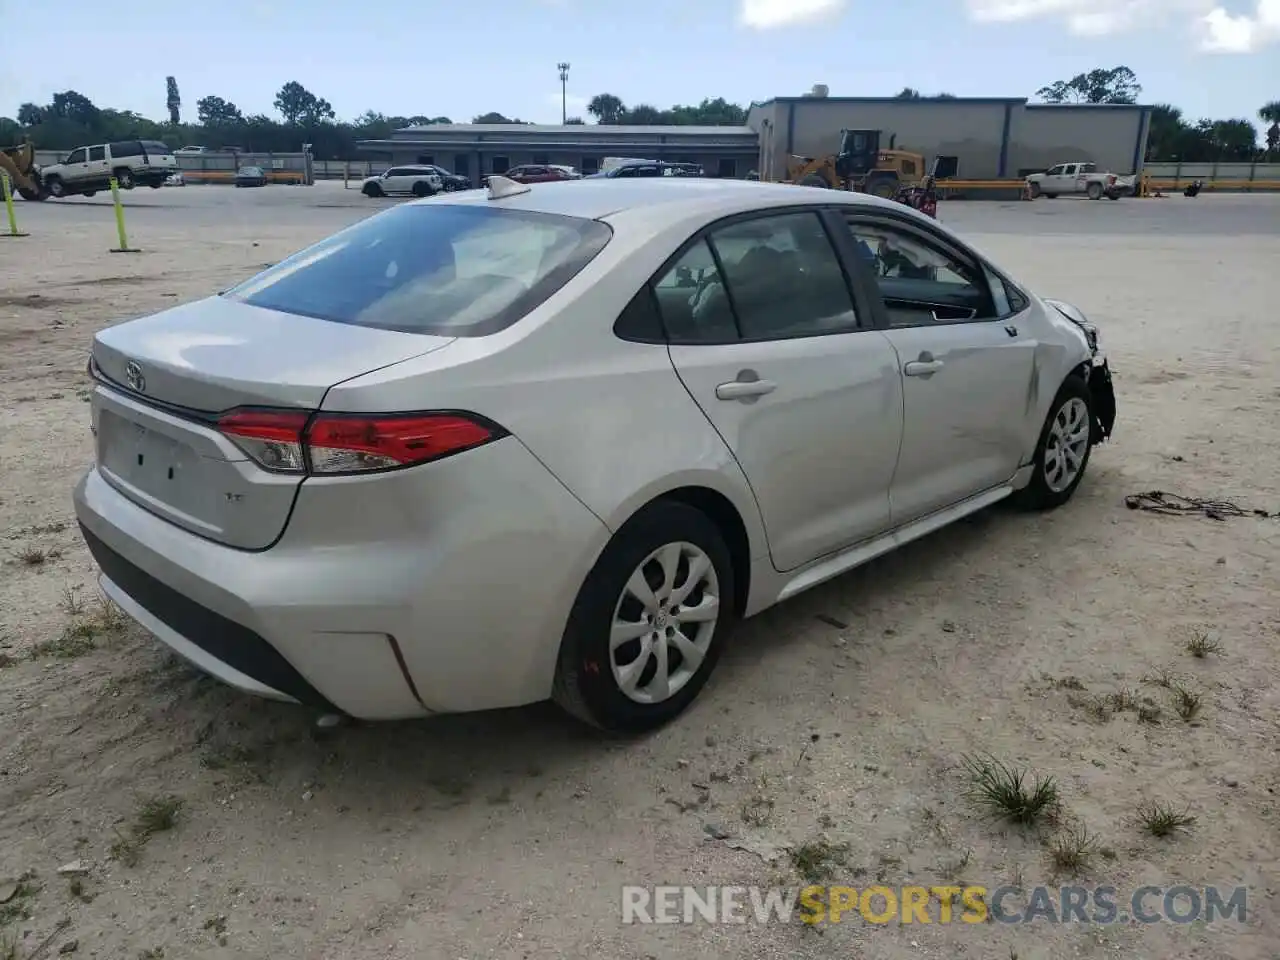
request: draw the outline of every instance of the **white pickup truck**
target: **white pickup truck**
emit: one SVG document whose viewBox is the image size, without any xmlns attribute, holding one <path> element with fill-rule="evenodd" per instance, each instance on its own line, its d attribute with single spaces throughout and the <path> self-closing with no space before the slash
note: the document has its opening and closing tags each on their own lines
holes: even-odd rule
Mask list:
<svg viewBox="0 0 1280 960">
<path fill-rule="evenodd" d="M 1096 164 L 1091 162 L 1059 163 L 1043 173 L 1032 174 L 1025 178 L 1032 200 L 1042 196 L 1049 198 L 1070 194 L 1083 194 L 1094 200 L 1100 199 L 1104 196 L 1111 200 L 1117 200 L 1122 196 L 1133 193 L 1135 178 L 1121 176 L 1108 172 L 1098 171 Z"/>
</svg>

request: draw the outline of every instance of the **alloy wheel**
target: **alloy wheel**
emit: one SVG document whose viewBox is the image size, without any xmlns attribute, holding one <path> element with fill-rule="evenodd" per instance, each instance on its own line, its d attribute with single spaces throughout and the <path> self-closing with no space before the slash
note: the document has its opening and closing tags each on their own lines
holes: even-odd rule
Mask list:
<svg viewBox="0 0 1280 960">
<path fill-rule="evenodd" d="M 1088 409 L 1084 401 L 1077 397 L 1072 397 L 1063 404 L 1054 416 L 1045 445 L 1043 467 L 1046 486 L 1054 493 L 1060 493 L 1068 488 L 1077 478 L 1082 470 L 1090 439 L 1090 429 Z"/>
<path fill-rule="evenodd" d="M 671 542 L 651 552 L 631 574 L 615 607 L 610 632 L 609 651 L 611 670 L 620 693 L 636 703 L 658 704 L 677 694 L 692 678 L 707 655 L 720 613 L 720 589 L 714 565 L 704 550 L 688 542 Z"/>
</svg>

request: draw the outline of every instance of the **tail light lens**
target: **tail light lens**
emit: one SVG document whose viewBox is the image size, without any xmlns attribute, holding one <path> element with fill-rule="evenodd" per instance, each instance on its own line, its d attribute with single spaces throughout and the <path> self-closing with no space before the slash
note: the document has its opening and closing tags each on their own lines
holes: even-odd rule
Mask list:
<svg viewBox="0 0 1280 960">
<path fill-rule="evenodd" d="M 453 412 L 398 415 L 309 414 L 302 411 L 243 410 L 231 412 L 219 420 L 218 428 L 258 465 L 273 472 L 322 475 L 346 475 L 391 470 L 424 463 L 479 446 L 505 435 L 500 427 L 474 415 Z"/>
</svg>

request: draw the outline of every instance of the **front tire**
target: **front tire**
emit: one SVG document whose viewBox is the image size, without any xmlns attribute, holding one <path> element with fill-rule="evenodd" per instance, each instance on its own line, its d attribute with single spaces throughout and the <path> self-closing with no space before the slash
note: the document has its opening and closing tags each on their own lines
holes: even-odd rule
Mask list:
<svg viewBox="0 0 1280 960">
<path fill-rule="evenodd" d="M 1092 448 L 1094 418 L 1091 392 L 1086 382 L 1078 375 L 1072 374 L 1065 381 L 1055 397 L 1040 436 L 1034 457 L 1032 480 L 1017 495 L 1018 504 L 1028 510 L 1047 510 L 1063 505 L 1073 496 L 1085 474 Z"/>
<path fill-rule="evenodd" d="M 59 177 L 54 176 L 48 178 L 45 184 L 49 195 L 55 198 L 63 198 L 66 194 L 65 186 Z"/>
<path fill-rule="evenodd" d="M 380 186 L 374 183 L 370 183 L 365 186 L 362 191 L 366 197 L 375 198 L 384 196 L 384 193 Z"/>
<path fill-rule="evenodd" d="M 1032 182 L 1029 187 L 1029 195 L 1032 200 L 1038 199 L 1042 193 L 1040 184 Z"/>
<path fill-rule="evenodd" d="M 117 170 L 114 174 L 118 187 L 125 190 L 132 190 L 135 185 L 134 177 L 131 171 L 125 167 Z"/>
<path fill-rule="evenodd" d="M 614 535 L 580 589 L 563 636 L 553 691 L 553 699 L 570 714 L 592 726 L 612 732 L 636 733 L 662 726 L 683 711 L 698 695 L 715 665 L 736 615 L 734 571 L 728 549 L 718 528 L 705 514 L 681 502 L 659 501 L 643 509 Z"/>
</svg>

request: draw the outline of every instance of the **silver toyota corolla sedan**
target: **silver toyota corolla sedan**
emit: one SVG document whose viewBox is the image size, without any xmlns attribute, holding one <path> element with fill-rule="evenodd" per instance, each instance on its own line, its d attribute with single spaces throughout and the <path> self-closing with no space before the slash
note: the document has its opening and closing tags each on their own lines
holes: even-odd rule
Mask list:
<svg viewBox="0 0 1280 960">
<path fill-rule="evenodd" d="M 519 705 L 552 697 L 577 717 L 606 729 L 639 731 L 670 719 L 695 699 L 739 620 L 1009 496 L 1034 509 L 1063 505 L 1082 481 L 1093 444 L 1109 436 L 1116 416 L 1110 374 L 1093 326 L 1071 305 L 1039 298 L 938 223 L 904 207 L 857 194 L 783 185 L 668 178 L 521 185 L 494 176 L 488 189 L 404 204 L 354 225 L 218 295 L 102 330 L 92 344 L 94 462 L 74 491 L 75 508 L 107 596 L 184 658 L 240 690 L 370 720 Z"/>
</svg>

